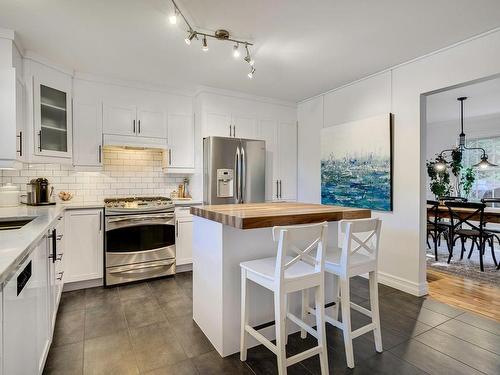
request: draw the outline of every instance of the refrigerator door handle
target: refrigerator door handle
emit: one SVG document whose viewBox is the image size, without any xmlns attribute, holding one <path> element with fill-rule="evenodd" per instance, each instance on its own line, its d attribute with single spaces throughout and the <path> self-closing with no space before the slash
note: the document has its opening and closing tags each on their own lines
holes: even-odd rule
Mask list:
<svg viewBox="0 0 500 375">
<path fill-rule="evenodd" d="M 240 150 L 239 146 L 237 146 L 235 156 L 235 175 L 236 187 L 235 191 L 236 197 L 236 203 L 240 203 L 240 189 L 241 183 L 240 178 L 241 180 L 240 173 Z"/>
<path fill-rule="evenodd" d="M 246 159 L 245 150 L 242 146 L 241 151 L 241 166 L 240 170 L 241 178 L 240 199 L 240 203 L 244 203 L 244 198 L 246 190 Z"/>
</svg>

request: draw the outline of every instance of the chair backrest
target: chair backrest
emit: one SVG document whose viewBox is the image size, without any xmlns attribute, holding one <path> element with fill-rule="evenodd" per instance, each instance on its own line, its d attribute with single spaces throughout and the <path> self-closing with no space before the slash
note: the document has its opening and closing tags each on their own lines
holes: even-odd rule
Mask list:
<svg viewBox="0 0 500 375">
<path fill-rule="evenodd" d="M 437 224 L 438 220 L 438 213 L 439 201 L 427 200 L 427 223 L 430 224 Z M 432 220 L 429 218 L 433 218 Z"/>
<path fill-rule="evenodd" d="M 500 198 L 484 198 L 480 200 L 483 203 L 487 206 L 491 207 L 495 207 L 500 206 Z"/>
<path fill-rule="evenodd" d="M 275 282 L 282 282 L 284 279 L 285 271 L 297 262 L 302 261 L 314 266 L 314 273 L 320 273 L 324 272 L 325 255 L 327 243 L 328 222 L 323 222 L 316 224 L 281 226 L 273 227 L 273 238 L 277 245 L 277 258 L 275 272 Z"/>
<path fill-rule="evenodd" d="M 449 212 L 450 221 L 452 230 L 454 230 L 460 227 L 465 223 L 473 229 L 483 232 L 485 224 L 484 217 L 484 208 L 486 207 L 484 203 L 464 202 L 445 202 Z M 479 225 L 475 224 L 479 221 Z M 466 209 L 465 211 L 462 209 Z"/>
<path fill-rule="evenodd" d="M 447 201 L 452 201 L 463 202 L 467 202 L 467 198 L 463 197 L 455 196 L 445 196 L 440 198 L 442 199 L 440 200 Z"/>
<path fill-rule="evenodd" d="M 341 252 L 340 263 L 343 268 L 349 266 L 350 259 L 353 254 L 358 253 L 365 255 L 376 261 L 378 258 L 380 235 L 382 220 L 378 218 L 374 218 L 370 219 L 348 220 L 341 220 L 339 223 L 339 228 L 338 232 L 339 238 L 339 247 L 341 247 Z"/>
</svg>

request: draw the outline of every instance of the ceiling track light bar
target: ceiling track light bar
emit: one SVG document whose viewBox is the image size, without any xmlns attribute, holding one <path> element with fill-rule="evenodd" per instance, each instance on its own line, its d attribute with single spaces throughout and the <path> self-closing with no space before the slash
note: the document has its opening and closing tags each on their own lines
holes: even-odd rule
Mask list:
<svg viewBox="0 0 500 375">
<path fill-rule="evenodd" d="M 171 0 L 174 7 L 174 14 L 170 18 L 170 24 L 177 24 L 177 16 L 180 15 L 184 21 L 188 28 L 188 35 L 184 40 L 189 46 L 194 38 L 198 39 L 198 35 L 202 37 L 202 51 L 208 51 L 207 38 L 210 38 L 222 41 L 227 41 L 232 43 L 236 43 L 233 48 L 233 56 L 237 59 L 240 55 L 238 49 L 240 44 L 245 48 L 246 56 L 242 59 L 250 65 L 250 71 L 247 76 L 252 79 L 255 72 L 254 61 L 251 57 L 248 47 L 253 45 L 253 43 L 243 40 L 235 39 L 230 37 L 230 34 L 227 30 L 221 29 L 216 30 L 213 34 L 198 31 L 193 28 L 176 3 L 175 0 Z"/>
</svg>

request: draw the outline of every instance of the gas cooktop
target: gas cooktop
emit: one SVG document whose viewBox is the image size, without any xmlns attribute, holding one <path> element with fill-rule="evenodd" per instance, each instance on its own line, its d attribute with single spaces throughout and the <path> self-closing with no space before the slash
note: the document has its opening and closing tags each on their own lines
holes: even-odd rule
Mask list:
<svg viewBox="0 0 500 375">
<path fill-rule="evenodd" d="M 106 215 L 121 213 L 142 213 L 147 212 L 170 211 L 174 209 L 174 205 L 171 199 L 166 197 L 123 197 L 119 198 L 108 198 L 104 200 Z"/>
</svg>

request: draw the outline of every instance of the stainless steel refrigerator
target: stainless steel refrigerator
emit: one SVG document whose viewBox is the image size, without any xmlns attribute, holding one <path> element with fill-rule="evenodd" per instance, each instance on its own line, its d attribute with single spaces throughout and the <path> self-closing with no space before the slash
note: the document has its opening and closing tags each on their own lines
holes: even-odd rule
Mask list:
<svg viewBox="0 0 500 375">
<path fill-rule="evenodd" d="M 203 196 L 204 204 L 220 204 L 265 202 L 265 162 L 266 154 L 265 141 L 259 140 L 219 137 L 208 137 L 203 139 L 204 189 Z"/>
</svg>

